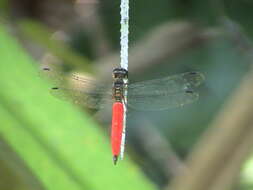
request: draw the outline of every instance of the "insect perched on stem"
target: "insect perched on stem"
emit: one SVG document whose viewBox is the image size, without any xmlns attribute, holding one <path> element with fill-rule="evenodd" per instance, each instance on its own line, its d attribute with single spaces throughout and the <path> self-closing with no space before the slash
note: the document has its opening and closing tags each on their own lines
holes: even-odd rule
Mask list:
<svg viewBox="0 0 253 190">
<path fill-rule="evenodd" d="M 204 81 L 204 75 L 198 72 L 189 72 L 152 80 L 133 83 L 128 83 L 128 71 L 122 68 L 115 68 L 113 71 L 113 85 L 112 90 L 108 87 L 98 82 L 75 75 L 71 75 L 71 79 L 75 82 L 75 86 L 67 87 L 64 86 L 62 74 L 53 71 L 49 68 L 44 68 L 43 72 L 58 83 L 59 86 L 52 88 L 52 94 L 60 98 L 69 99 L 75 103 L 81 105 L 94 109 L 98 109 L 102 108 L 109 103 L 112 105 L 112 117 L 111 140 L 113 160 L 116 165 L 119 155 L 123 156 L 124 148 L 124 144 L 126 116 L 126 109 L 133 109 L 143 111 L 149 111 L 164 110 L 189 104 L 197 100 L 199 95 L 194 90 Z"/>
</svg>

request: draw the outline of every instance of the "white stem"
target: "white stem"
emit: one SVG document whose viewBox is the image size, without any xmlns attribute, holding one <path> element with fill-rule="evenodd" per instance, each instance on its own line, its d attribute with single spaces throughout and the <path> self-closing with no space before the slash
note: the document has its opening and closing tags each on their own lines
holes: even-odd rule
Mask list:
<svg viewBox="0 0 253 190">
<path fill-rule="evenodd" d="M 129 25 L 129 0 L 121 0 L 121 7 L 120 5 L 121 10 L 120 15 L 121 13 L 121 37 L 120 39 L 121 51 L 120 55 L 121 59 L 121 64 L 120 62 L 121 67 L 127 70 L 128 70 L 128 43 Z"/>
<path fill-rule="evenodd" d="M 120 152 L 120 156 L 121 160 L 123 159 L 124 155 L 125 144 L 126 130 L 126 125 L 127 109 L 127 89 L 128 79 L 124 79 L 124 83 L 125 89 L 123 105 L 124 105 L 124 112 L 123 125 L 123 129 L 121 143 Z"/>
<path fill-rule="evenodd" d="M 121 7 L 120 5 L 121 10 L 120 15 L 121 13 L 121 36 L 120 40 L 121 50 L 120 54 L 121 62 L 120 64 L 122 68 L 128 70 L 128 43 L 129 25 L 129 0 L 121 0 Z M 127 108 L 127 89 L 126 90 L 125 88 L 124 101 L 124 113 L 123 126 L 123 130 L 121 142 L 121 147 L 120 156 L 122 160 L 124 156 L 125 141 L 126 127 Z M 126 78 L 124 81 L 124 86 L 128 87 L 127 86 L 128 81 Z"/>
</svg>

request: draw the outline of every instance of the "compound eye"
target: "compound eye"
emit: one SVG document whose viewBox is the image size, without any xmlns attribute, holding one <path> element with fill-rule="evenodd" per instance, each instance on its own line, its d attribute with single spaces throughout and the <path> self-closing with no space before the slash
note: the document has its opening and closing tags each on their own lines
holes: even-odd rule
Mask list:
<svg viewBox="0 0 253 190">
<path fill-rule="evenodd" d="M 113 77 L 116 78 L 128 78 L 128 71 L 123 68 L 115 68 L 113 71 Z"/>
</svg>

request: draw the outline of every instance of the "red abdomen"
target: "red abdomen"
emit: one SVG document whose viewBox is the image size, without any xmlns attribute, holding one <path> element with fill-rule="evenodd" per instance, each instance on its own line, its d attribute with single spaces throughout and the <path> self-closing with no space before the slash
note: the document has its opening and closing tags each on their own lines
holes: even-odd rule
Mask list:
<svg viewBox="0 0 253 190">
<path fill-rule="evenodd" d="M 121 144 L 123 128 L 123 122 L 124 112 L 124 108 L 123 103 L 119 102 L 115 102 L 113 105 L 112 110 L 112 123 L 111 134 L 111 138 L 112 152 L 113 156 L 118 156 L 120 153 Z"/>
</svg>

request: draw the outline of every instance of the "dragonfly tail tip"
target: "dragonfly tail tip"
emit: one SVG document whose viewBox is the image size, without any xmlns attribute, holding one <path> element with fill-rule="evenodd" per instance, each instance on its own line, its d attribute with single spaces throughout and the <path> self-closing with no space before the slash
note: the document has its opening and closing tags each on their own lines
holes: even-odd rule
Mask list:
<svg viewBox="0 0 253 190">
<path fill-rule="evenodd" d="M 116 155 L 113 156 L 113 161 L 114 165 L 116 165 L 118 160 L 118 156 Z"/>
</svg>

